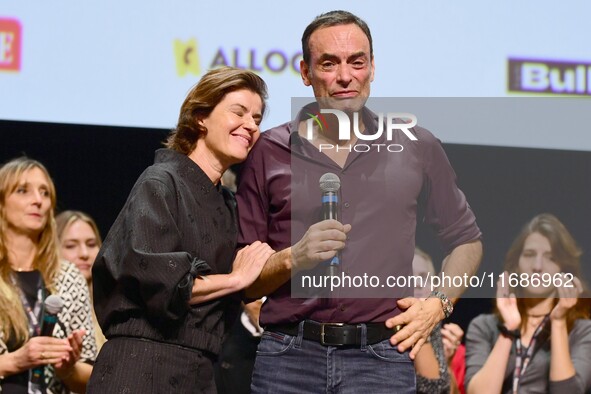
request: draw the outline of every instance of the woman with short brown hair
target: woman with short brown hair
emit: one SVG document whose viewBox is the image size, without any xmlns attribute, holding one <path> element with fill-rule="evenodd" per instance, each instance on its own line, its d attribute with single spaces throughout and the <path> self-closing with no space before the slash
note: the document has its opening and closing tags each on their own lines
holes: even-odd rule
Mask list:
<svg viewBox="0 0 591 394">
<path fill-rule="evenodd" d="M 235 203 L 232 193 L 221 186 L 220 178 L 227 168 L 244 160 L 260 135 L 259 125 L 263 117 L 266 88 L 262 79 L 250 71 L 226 67 L 208 72 L 191 91 L 182 106 L 177 127 L 168 138 L 167 147 L 156 152 L 155 163 L 140 176 L 121 212 L 106 238 L 93 268 L 95 311 L 107 340 L 99 354 L 89 387 L 91 393 L 136 392 L 194 392 L 215 393 L 213 362 L 220 350 L 223 337 L 239 311 L 240 297 L 236 294 L 256 279 L 267 259 L 273 252 L 269 246 L 258 241 L 235 253 L 237 234 Z"/>
</svg>

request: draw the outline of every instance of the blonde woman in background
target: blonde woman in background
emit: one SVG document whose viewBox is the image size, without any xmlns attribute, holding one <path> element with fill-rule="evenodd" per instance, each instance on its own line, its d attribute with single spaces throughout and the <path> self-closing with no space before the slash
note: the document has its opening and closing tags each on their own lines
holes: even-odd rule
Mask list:
<svg viewBox="0 0 591 394">
<path fill-rule="evenodd" d="M 67 210 L 56 216 L 57 232 L 60 243 L 60 253 L 62 257 L 76 265 L 86 280 L 92 299 L 92 267 L 102 243 L 101 237 L 97 226 L 94 220 L 87 214 L 81 211 Z M 92 308 L 92 320 L 98 349 L 100 349 L 106 340 L 99 325 L 94 312 L 94 308 Z"/>
<path fill-rule="evenodd" d="M 45 167 L 39 162 L 26 158 L 17 158 L 0 167 L 0 393 L 28 393 L 35 388 L 38 392 L 54 394 L 58 393 L 83 392 L 92 370 L 92 364 L 96 355 L 96 347 L 90 315 L 89 293 L 84 278 L 72 263 L 59 259 L 54 212 L 56 198 L 54 185 Z M 63 301 L 63 308 L 58 315 L 58 322 L 53 331 L 53 336 L 40 336 L 43 316 L 43 304 L 49 294 L 58 295 Z M 33 370 L 40 370 L 42 379 L 34 378 Z"/>
</svg>

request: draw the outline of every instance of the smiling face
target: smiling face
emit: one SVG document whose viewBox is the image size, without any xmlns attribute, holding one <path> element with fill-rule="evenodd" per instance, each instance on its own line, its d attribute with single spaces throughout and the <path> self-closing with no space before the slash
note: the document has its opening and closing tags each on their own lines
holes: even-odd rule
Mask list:
<svg viewBox="0 0 591 394">
<path fill-rule="evenodd" d="M 63 232 L 61 239 L 60 253 L 63 258 L 75 264 L 88 282 L 91 278 L 92 274 L 91 269 L 98 253 L 100 244 L 97 236 L 92 227 L 85 221 L 78 219 L 71 223 Z"/>
<path fill-rule="evenodd" d="M 260 135 L 259 125 L 262 120 L 262 113 L 263 103 L 261 98 L 258 94 L 246 89 L 242 89 L 226 94 L 207 117 L 199 121 L 208 130 L 198 143 L 202 142 L 209 153 L 213 155 L 225 169 L 234 164 L 244 161 Z"/>
<path fill-rule="evenodd" d="M 519 258 L 518 266 L 520 273 L 526 274 L 531 278 L 534 273 L 541 275 L 546 273 L 552 276 L 562 271 L 559 265 L 555 260 L 550 242 L 547 238 L 538 232 L 534 232 L 526 238 L 521 254 Z M 525 289 L 530 296 L 543 297 L 549 297 L 554 290 L 554 287 L 536 286 L 530 286 Z"/>
<path fill-rule="evenodd" d="M 315 97 L 327 100 L 326 106 L 348 112 L 358 111 L 362 108 L 370 93 L 370 85 L 374 77 L 374 62 L 371 56 L 369 40 L 363 31 L 355 24 L 347 24 L 321 28 L 312 33 L 309 40 L 310 54 L 309 65 L 301 61 L 301 75 L 306 86 L 312 86 Z"/>
<path fill-rule="evenodd" d="M 52 204 L 50 190 L 51 190 L 47 176 L 40 168 L 35 167 L 24 172 L 18 180 L 16 188 L 9 194 L 5 197 L 4 206 L 4 213 L 6 220 L 8 230 L 14 233 L 32 235 L 37 235 L 42 232 L 47 224 Z"/>
</svg>

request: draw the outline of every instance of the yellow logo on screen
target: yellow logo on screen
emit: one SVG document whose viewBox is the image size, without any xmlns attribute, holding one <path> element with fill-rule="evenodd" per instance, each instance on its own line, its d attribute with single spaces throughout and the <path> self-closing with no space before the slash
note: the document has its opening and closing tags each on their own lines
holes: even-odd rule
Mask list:
<svg viewBox="0 0 591 394">
<path fill-rule="evenodd" d="M 181 77 L 189 73 L 196 75 L 200 74 L 199 58 L 197 49 L 198 47 L 196 39 L 192 38 L 185 42 L 178 39 L 174 40 L 174 51 L 176 62 L 177 74 Z"/>
</svg>

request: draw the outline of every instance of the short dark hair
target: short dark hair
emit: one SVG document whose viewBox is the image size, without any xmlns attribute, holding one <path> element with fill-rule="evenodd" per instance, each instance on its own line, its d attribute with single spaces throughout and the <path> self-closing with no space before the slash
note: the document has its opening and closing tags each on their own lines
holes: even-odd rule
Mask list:
<svg viewBox="0 0 591 394">
<path fill-rule="evenodd" d="M 321 28 L 343 25 L 354 24 L 361 29 L 369 40 L 370 48 L 370 55 L 373 59 L 373 43 L 370 30 L 366 22 L 357 16 L 347 11 L 339 10 L 330 11 L 317 16 L 306 28 L 302 36 L 302 43 L 303 59 L 305 63 L 309 65 L 310 57 L 309 39 L 313 32 Z"/>
<path fill-rule="evenodd" d="M 221 67 L 207 72 L 190 91 L 181 107 L 177 126 L 170 134 L 165 143 L 166 147 L 182 153 L 188 155 L 194 150 L 200 134 L 206 131 L 203 127 L 198 124 L 198 120 L 205 118 L 210 115 L 214 108 L 222 101 L 226 94 L 237 90 L 246 89 L 259 95 L 262 102 L 262 112 L 264 116 L 267 96 L 267 87 L 263 79 L 252 71 L 231 67 Z"/>
</svg>

